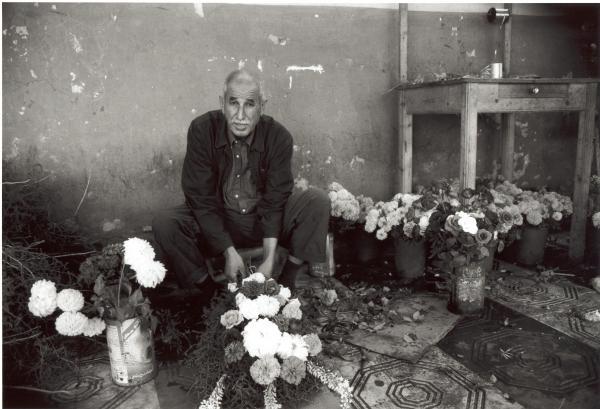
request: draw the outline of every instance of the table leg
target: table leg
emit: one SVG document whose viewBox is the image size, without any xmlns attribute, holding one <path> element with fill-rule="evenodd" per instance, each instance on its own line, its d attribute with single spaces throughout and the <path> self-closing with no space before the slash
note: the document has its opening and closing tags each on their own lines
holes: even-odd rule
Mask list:
<svg viewBox="0 0 600 409">
<path fill-rule="evenodd" d="M 470 83 L 464 89 L 463 103 L 461 108 L 460 151 L 460 165 L 459 174 L 460 188 L 475 188 L 476 168 L 477 140 L 477 115 L 476 102 L 474 97 L 475 91 Z"/>
<path fill-rule="evenodd" d="M 514 168 L 514 155 L 515 133 L 515 113 L 509 113 L 507 114 L 502 114 L 502 159 L 501 157 L 502 174 L 507 181 L 512 181 Z"/>
<path fill-rule="evenodd" d="M 404 193 L 409 193 L 412 189 L 412 157 L 413 153 L 412 144 L 413 136 L 412 119 L 412 115 L 408 114 L 406 108 L 405 95 L 404 91 L 399 91 L 399 138 L 398 145 L 399 159 L 398 174 L 399 192 Z"/>
<path fill-rule="evenodd" d="M 593 148 L 594 121 L 597 85 L 595 84 L 589 84 L 586 88 L 586 109 L 579 114 L 578 135 L 575 174 L 573 200 L 573 214 L 571 222 L 569 257 L 573 262 L 582 262 L 585 249 L 585 241 L 589 187 Z"/>
</svg>

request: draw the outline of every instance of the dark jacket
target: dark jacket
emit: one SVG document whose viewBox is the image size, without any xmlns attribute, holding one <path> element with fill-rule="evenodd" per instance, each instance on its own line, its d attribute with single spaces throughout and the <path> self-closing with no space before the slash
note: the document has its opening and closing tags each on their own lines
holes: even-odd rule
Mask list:
<svg viewBox="0 0 600 409">
<path fill-rule="evenodd" d="M 234 243 L 225 228 L 224 219 L 225 212 L 224 207 L 223 190 L 232 164 L 231 151 L 228 141 L 226 120 L 221 111 L 211 111 L 192 120 L 188 131 L 186 156 L 184 160 L 182 176 L 182 186 L 187 205 L 191 208 L 203 235 L 219 254 Z M 252 178 L 261 196 L 256 212 L 264 237 L 278 237 L 281 230 L 284 206 L 293 188 L 293 178 L 291 170 L 291 162 L 293 151 L 293 140 L 289 132 L 271 117 L 262 115 L 256 127 L 248 158 Z"/>
</svg>

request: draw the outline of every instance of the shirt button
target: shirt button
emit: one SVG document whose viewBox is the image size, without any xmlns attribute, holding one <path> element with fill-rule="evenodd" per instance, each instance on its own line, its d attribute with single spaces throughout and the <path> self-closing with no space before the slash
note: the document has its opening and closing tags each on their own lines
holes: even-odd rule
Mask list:
<svg viewBox="0 0 600 409">
<path fill-rule="evenodd" d="M 238 154 L 236 154 L 235 157 L 238 158 L 241 156 Z"/>
<path fill-rule="evenodd" d="M 234 197 L 237 198 L 240 196 L 237 194 L 235 194 Z"/>
<path fill-rule="evenodd" d="M 246 209 L 243 209 L 241 210 L 243 214 L 244 213 L 246 212 Z"/>
<path fill-rule="evenodd" d="M 237 173 L 236 178 L 240 178 L 240 174 L 238 174 Z"/>
</svg>

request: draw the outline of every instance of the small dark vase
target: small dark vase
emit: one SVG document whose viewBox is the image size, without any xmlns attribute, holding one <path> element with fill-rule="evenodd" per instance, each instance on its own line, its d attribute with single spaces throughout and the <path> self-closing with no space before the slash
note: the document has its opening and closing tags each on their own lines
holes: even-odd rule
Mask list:
<svg viewBox="0 0 600 409">
<path fill-rule="evenodd" d="M 544 258 L 545 246 L 548 234 L 548 226 L 544 225 L 536 226 L 526 225 L 524 224 L 521 231 L 521 238 L 517 243 L 517 248 L 516 261 L 527 266 L 532 266 L 543 263 Z"/>
<path fill-rule="evenodd" d="M 412 281 L 424 275 L 426 260 L 426 244 L 425 240 L 408 240 L 401 238 L 394 238 L 395 251 L 394 258 L 397 277 L 404 281 Z"/>
<path fill-rule="evenodd" d="M 448 305 L 448 309 L 452 312 L 462 315 L 479 315 L 483 312 L 485 296 L 485 272 L 481 262 L 472 262 L 467 265 L 454 268 L 450 289 L 450 297 Z"/>
</svg>

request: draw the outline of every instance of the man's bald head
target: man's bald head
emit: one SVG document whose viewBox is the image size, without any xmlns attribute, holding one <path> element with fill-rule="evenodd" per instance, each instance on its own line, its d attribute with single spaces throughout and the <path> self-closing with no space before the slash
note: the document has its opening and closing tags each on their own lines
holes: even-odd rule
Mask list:
<svg viewBox="0 0 600 409">
<path fill-rule="evenodd" d="M 264 96 L 261 84 L 260 76 L 256 72 L 243 68 L 245 69 L 241 69 L 235 70 L 228 74 L 225 80 L 223 90 L 223 96 L 226 97 L 228 91 L 233 84 L 245 87 L 256 87 L 258 94 L 261 98 L 261 102 L 264 102 Z"/>
</svg>

